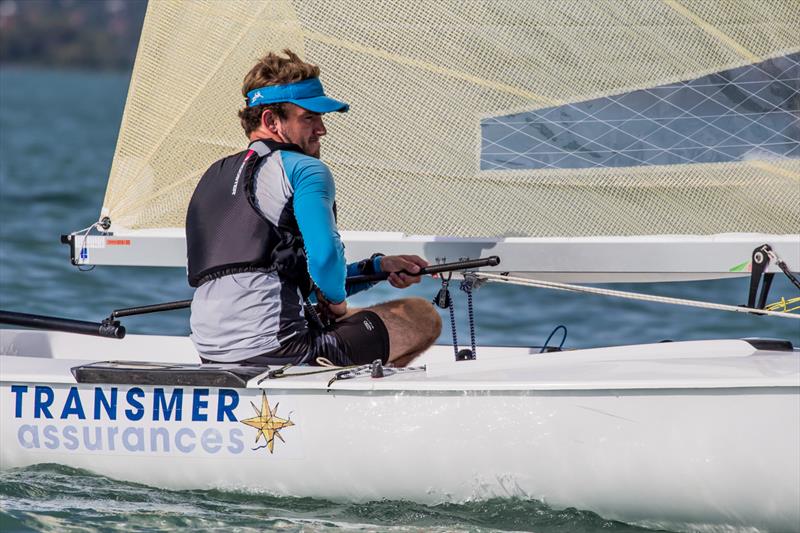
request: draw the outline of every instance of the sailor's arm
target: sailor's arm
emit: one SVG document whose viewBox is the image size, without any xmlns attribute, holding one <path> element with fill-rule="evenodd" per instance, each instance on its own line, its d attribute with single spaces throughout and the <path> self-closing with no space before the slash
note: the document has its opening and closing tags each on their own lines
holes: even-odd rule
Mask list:
<svg viewBox="0 0 800 533">
<path fill-rule="evenodd" d="M 335 195 L 335 186 L 330 172 L 322 162 L 308 162 L 298 166 L 293 173 L 292 185 L 294 189 L 293 199 L 295 216 L 304 241 L 308 263 L 309 274 L 325 299 L 332 304 L 343 303 L 346 296 L 345 287 L 346 267 L 343 247 L 336 225 L 333 210 Z"/>
<path fill-rule="evenodd" d="M 347 265 L 346 273 L 347 277 L 363 275 L 369 275 L 383 272 L 381 265 L 384 254 L 375 254 L 368 259 L 353 263 Z M 376 282 L 367 282 L 363 283 L 353 284 L 346 287 L 347 296 L 351 296 L 370 288 L 376 284 Z"/>
<path fill-rule="evenodd" d="M 345 276 L 385 272 L 392 272 L 388 280 L 393 287 L 404 288 L 420 281 L 420 277 L 407 274 L 401 271 L 414 273 L 429 263 L 415 255 L 385 256 L 378 254 L 359 262 L 345 265 L 344 250 L 334 216 L 335 185 L 329 169 L 322 162 L 306 160 L 304 165 L 298 165 L 293 171 L 294 204 L 295 214 L 305 245 L 308 262 L 309 273 L 325 299 L 334 306 L 333 312 L 344 314 L 346 310 L 345 297 L 373 286 L 368 283 L 356 285 L 348 289 L 345 288 Z"/>
</svg>

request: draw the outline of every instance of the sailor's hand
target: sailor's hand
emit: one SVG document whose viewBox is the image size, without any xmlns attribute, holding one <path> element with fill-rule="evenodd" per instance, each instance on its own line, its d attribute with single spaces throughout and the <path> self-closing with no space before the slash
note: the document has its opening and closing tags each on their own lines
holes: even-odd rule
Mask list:
<svg viewBox="0 0 800 533">
<path fill-rule="evenodd" d="M 315 288 L 315 291 L 317 299 L 317 312 L 325 319 L 331 321 L 344 316 L 347 312 L 347 305 L 346 300 L 336 304 L 329 302 L 318 288 Z"/>
<path fill-rule="evenodd" d="M 420 268 L 428 266 L 427 261 L 416 255 L 397 255 L 395 256 L 385 256 L 381 258 L 381 270 L 384 272 L 391 272 L 388 280 L 391 285 L 397 288 L 406 288 L 415 283 L 419 283 L 421 277 L 412 275 L 419 272 Z M 405 271 L 413 274 L 411 275 L 407 274 L 400 271 Z"/>
<path fill-rule="evenodd" d="M 326 302 L 326 313 L 333 318 L 339 318 L 344 316 L 347 312 L 347 304 L 345 300 L 341 302 L 336 304 Z"/>
</svg>

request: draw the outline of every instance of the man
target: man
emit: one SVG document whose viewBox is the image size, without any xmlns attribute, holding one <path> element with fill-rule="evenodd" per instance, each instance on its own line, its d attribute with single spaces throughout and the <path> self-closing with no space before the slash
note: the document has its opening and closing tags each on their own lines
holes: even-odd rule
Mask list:
<svg viewBox="0 0 800 533">
<path fill-rule="evenodd" d="M 400 289 L 420 281 L 414 274 L 428 264 L 418 256 L 383 256 L 379 254 L 358 263 L 345 265 L 344 251 L 336 225 L 335 186 L 330 170 L 320 160 L 320 140 L 326 133 L 322 115 L 329 112 L 347 112 L 349 105 L 324 95 L 318 67 L 304 62 L 290 50 L 284 50 L 286 57 L 271 53 L 261 59 L 245 77 L 242 91 L 247 105 L 238 114 L 251 144 L 247 150 L 214 163 L 199 182 L 190 203 L 186 221 L 189 283 L 197 288 L 191 307 L 191 337 L 204 361 L 256 364 L 315 363 L 324 359 L 338 366 L 369 363 L 376 359 L 403 367 L 433 343 L 441 331 L 441 319 L 431 304 L 420 298 L 401 299 L 360 310 L 347 310 L 345 276 L 390 271 L 389 282 Z M 325 329 L 307 299 L 316 295 L 319 313 L 336 321 Z M 368 284 L 350 288 L 349 294 L 368 288 Z"/>
</svg>

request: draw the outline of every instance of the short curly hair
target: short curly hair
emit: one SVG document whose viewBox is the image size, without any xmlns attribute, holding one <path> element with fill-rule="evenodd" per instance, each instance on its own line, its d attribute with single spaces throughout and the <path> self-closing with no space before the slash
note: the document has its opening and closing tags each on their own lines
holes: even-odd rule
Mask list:
<svg viewBox="0 0 800 533">
<path fill-rule="evenodd" d="M 283 49 L 284 57 L 271 51 L 258 62 L 247 74 L 244 79 L 242 89 L 243 96 L 247 99 L 247 93 L 255 89 L 267 86 L 292 83 L 311 78 L 319 77 L 320 71 L 318 66 L 304 62 L 299 56 L 289 49 Z M 285 118 L 286 114 L 283 102 L 242 108 L 238 113 L 243 128 L 247 137 L 260 126 L 262 113 L 266 109 L 271 109 L 279 118 Z"/>
</svg>

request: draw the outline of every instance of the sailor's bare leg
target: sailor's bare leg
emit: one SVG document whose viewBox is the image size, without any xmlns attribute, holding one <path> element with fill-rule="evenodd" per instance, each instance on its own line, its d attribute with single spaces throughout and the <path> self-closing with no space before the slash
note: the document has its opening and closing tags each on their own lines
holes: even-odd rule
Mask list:
<svg viewBox="0 0 800 533">
<path fill-rule="evenodd" d="M 425 351 L 423 350 L 418 352 L 417 352 L 403 356 L 397 358 L 397 359 L 388 361 L 395 367 L 406 367 L 418 356 Z"/>
<path fill-rule="evenodd" d="M 376 313 L 382 320 L 386 326 L 389 333 L 390 343 L 389 362 L 397 366 L 405 366 L 434 343 L 441 331 L 442 324 L 440 316 L 431 303 L 424 299 L 415 297 L 395 300 L 366 308 Z"/>
</svg>

